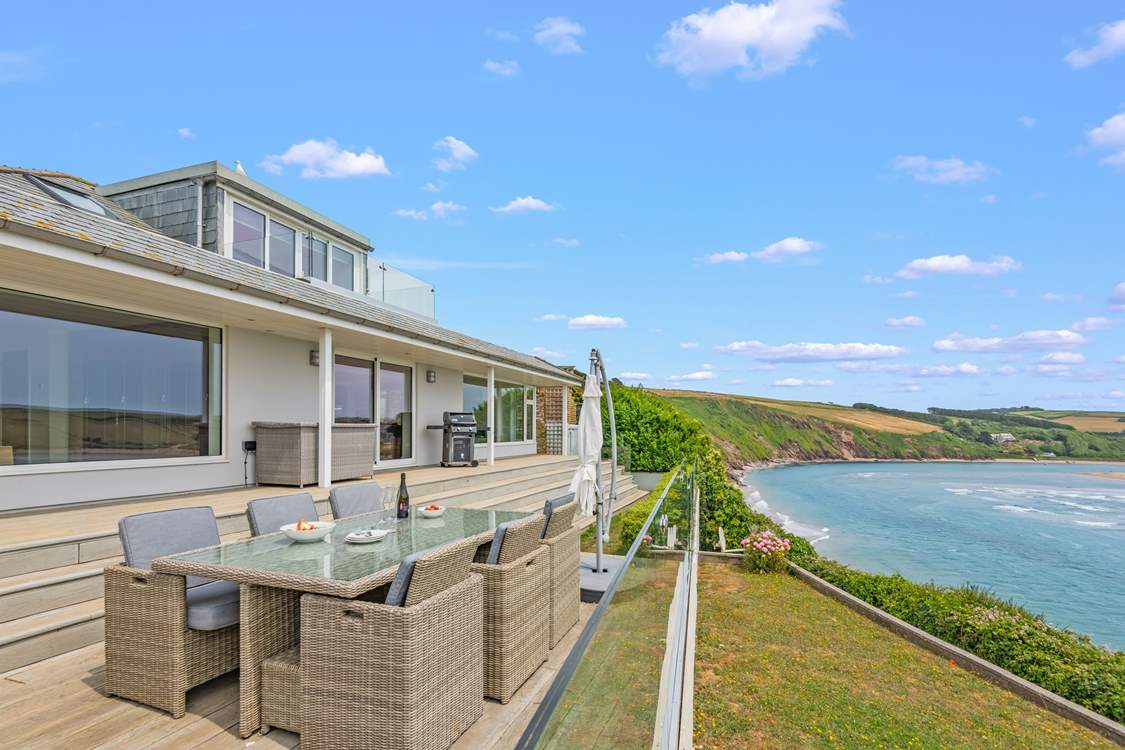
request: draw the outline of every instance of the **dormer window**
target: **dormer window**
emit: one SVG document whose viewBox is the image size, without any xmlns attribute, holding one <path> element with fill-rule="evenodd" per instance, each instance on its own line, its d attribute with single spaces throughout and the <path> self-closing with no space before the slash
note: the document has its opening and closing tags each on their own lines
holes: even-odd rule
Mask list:
<svg viewBox="0 0 1125 750">
<path fill-rule="evenodd" d="M 75 208 L 109 218 L 116 218 L 111 212 L 91 197 L 79 191 L 64 187 L 55 183 L 47 181 L 31 175 L 26 175 L 28 179 L 41 189 L 57 200 Z"/>
<path fill-rule="evenodd" d="M 309 236 L 305 242 L 305 275 L 314 278 L 324 281 L 328 281 L 328 270 L 327 266 L 328 250 L 327 243 Z"/>
<path fill-rule="evenodd" d="M 260 267 L 264 267 L 265 253 L 265 216 L 236 202 L 233 208 L 234 228 L 234 239 L 232 249 L 232 257 L 237 260 Z"/>
<path fill-rule="evenodd" d="M 332 284 L 348 290 L 354 290 L 354 270 L 355 256 L 348 250 L 332 245 Z"/>
</svg>

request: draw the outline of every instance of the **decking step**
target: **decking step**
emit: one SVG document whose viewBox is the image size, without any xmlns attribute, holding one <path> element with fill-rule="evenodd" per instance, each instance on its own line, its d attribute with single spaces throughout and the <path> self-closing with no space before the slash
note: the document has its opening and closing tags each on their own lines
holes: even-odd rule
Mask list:
<svg viewBox="0 0 1125 750">
<path fill-rule="evenodd" d="M 5 672 L 104 640 L 104 611 L 102 599 L 73 604 L 46 612 L 0 624 L 0 674 Z"/>
</svg>

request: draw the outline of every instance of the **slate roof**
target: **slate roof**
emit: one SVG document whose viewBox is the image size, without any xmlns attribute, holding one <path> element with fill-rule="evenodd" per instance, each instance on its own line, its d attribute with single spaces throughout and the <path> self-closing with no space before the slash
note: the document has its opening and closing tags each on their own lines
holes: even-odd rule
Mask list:
<svg viewBox="0 0 1125 750">
<path fill-rule="evenodd" d="M 572 375 L 539 358 L 466 335 L 382 305 L 326 289 L 216 254 L 161 234 L 112 201 L 97 194 L 92 183 L 63 173 L 0 166 L 0 230 L 49 240 L 135 264 L 159 268 L 253 296 L 295 305 L 316 313 L 457 350 L 569 382 L 580 382 Z M 100 216 L 59 202 L 28 180 L 27 174 L 84 193 L 111 212 L 116 219 Z"/>
</svg>

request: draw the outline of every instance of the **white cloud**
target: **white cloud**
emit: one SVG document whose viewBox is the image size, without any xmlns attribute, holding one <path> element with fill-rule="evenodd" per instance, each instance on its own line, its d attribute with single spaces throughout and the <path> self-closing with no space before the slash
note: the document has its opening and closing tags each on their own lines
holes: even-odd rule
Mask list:
<svg viewBox="0 0 1125 750">
<path fill-rule="evenodd" d="M 738 251 L 728 251 L 724 252 L 719 252 L 710 254 L 704 257 L 704 262 L 708 264 L 737 263 L 741 263 L 748 259 L 749 255 L 747 253 Z"/>
<path fill-rule="evenodd" d="M 420 189 L 426 192 L 433 193 L 438 193 L 443 189 L 442 185 L 436 183 L 431 181 L 424 184 Z"/>
<path fill-rule="evenodd" d="M 556 206 L 529 195 L 526 196 L 514 198 L 502 206 L 496 207 L 491 207 L 490 210 L 497 213 L 512 214 L 534 212 L 550 212 L 556 210 Z"/>
<path fill-rule="evenodd" d="M 560 352 L 554 351 L 541 346 L 536 346 L 529 352 L 534 356 L 547 360 L 557 360 L 565 357 L 565 354 Z"/>
<path fill-rule="evenodd" d="M 729 385 L 738 385 L 745 384 L 747 380 L 740 378 L 733 378 L 727 381 Z"/>
<path fill-rule="evenodd" d="M 624 381 L 637 382 L 649 380 L 651 379 L 651 374 L 646 372 L 622 372 L 617 375 L 619 380 Z"/>
<path fill-rule="evenodd" d="M 955 352 L 1004 353 L 1009 352 L 1045 350 L 1070 349 L 1084 345 L 1088 341 L 1079 333 L 1068 330 L 1033 330 L 1010 337 L 966 337 L 956 333 L 933 342 L 934 351 Z"/>
<path fill-rule="evenodd" d="M 692 350 L 700 348 L 700 344 L 696 342 L 687 341 L 679 343 L 679 347 L 684 350 Z"/>
<path fill-rule="evenodd" d="M 1000 367 L 995 370 L 995 373 L 1004 376 L 1009 376 L 1017 374 L 1019 370 L 1015 366 L 1006 365 Z"/>
<path fill-rule="evenodd" d="M 422 210 L 400 208 L 394 211 L 394 215 L 404 218 L 409 218 L 415 220 L 424 221 L 428 219 L 428 215 L 426 211 Z"/>
<path fill-rule="evenodd" d="M 716 347 L 720 352 L 744 354 L 759 360 L 775 362 L 825 361 L 860 360 L 889 358 L 903 355 L 908 352 L 905 348 L 891 345 L 863 343 L 791 343 L 773 346 L 754 340 L 749 341 L 737 341 Z"/>
<path fill-rule="evenodd" d="M 1033 128 L 1037 125 L 1037 119 L 1034 117 L 1024 115 L 1017 118 L 1017 122 L 1023 127 L 1028 129 Z"/>
<path fill-rule="evenodd" d="M 300 166 L 302 178 L 339 178 L 390 174 L 383 156 L 377 154 L 368 146 L 361 153 L 341 148 L 334 139 L 329 138 L 322 141 L 314 139 L 310 139 L 302 143 L 291 145 L 283 154 L 266 156 L 258 165 L 270 174 L 281 174 L 285 166 Z"/>
<path fill-rule="evenodd" d="M 561 314 L 553 313 L 548 313 L 542 315 L 537 318 L 537 320 L 544 321 L 557 321 L 568 320 L 569 316 Z"/>
<path fill-rule="evenodd" d="M 947 159 L 931 159 L 923 155 L 900 155 L 895 158 L 893 165 L 896 170 L 909 174 L 917 181 L 935 184 L 962 184 L 983 181 L 995 170 L 982 162 L 978 161 L 968 163 L 957 157 L 951 157 Z"/>
<path fill-rule="evenodd" d="M 511 78 L 516 76 L 521 72 L 520 64 L 515 60 L 507 60 L 499 61 L 488 59 L 483 62 L 482 67 L 484 70 L 500 78 Z"/>
<path fill-rule="evenodd" d="M 573 238 L 555 237 L 553 241 L 557 245 L 564 247 L 572 248 L 580 246 L 580 240 Z"/>
<path fill-rule="evenodd" d="M 607 316 L 592 314 L 587 314 L 580 316 L 570 318 L 568 322 L 568 328 L 575 330 L 599 330 L 622 329 L 627 328 L 627 323 L 623 318 L 614 316 Z"/>
<path fill-rule="evenodd" d="M 788 237 L 771 244 L 761 250 L 751 253 L 751 257 L 764 262 L 779 263 L 790 257 L 801 256 L 823 248 L 823 243 L 808 240 L 798 237 Z"/>
<path fill-rule="evenodd" d="M 1103 24 L 1098 29 L 1098 39 L 1091 47 L 1072 50 L 1063 58 L 1072 68 L 1079 69 L 1086 68 L 1098 62 L 1115 56 L 1125 51 L 1125 19 Z"/>
<path fill-rule="evenodd" d="M 197 135 L 191 128 L 186 127 L 182 127 L 177 129 L 177 135 L 181 138 L 187 140 L 192 140 L 196 139 Z"/>
<path fill-rule="evenodd" d="M 1029 372 L 1035 374 L 1056 377 L 1061 377 L 1073 375 L 1073 369 L 1071 365 L 1062 363 L 1046 363 L 1044 364 L 1037 364 L 1027 368 Z"/>
<path fill-rule="evenodd" d="M 1125 364 L 1125 355 L 1122 355 L 1117 357 L 1114 361 L 1121 364 Z"/>
<path fill-rule="evenodd" d="M 906 364 L 893 364 L 880 362 L 862 361 L 845 361 L 837 364 L 836 367 L 840 370 L 853 373 L 913 373 L 917 368 Z"/>
<path fill-rule="evenodd" d="M 713 371 L 707 370 L 701 370 L 685 374 L 669 376 L 665 379 L 670 382 L 682 382 L 703 381 L 714 380 L 717 376 Z"/>
<path fill-rule="evenodd" d="M 907 382 L 903 382 L 898 385 L 897 389 L 899 392 L 914 393 L 921 392 L 923 389 L 921 385 L 917 383 Z"/>
<path fill-rule="evenodd" d="M 438 151 L 444 153 L 444 156 L 438 157 L 433 160 L 434 167 L 440 171 L 447 172 L 465 169 L 467 163 L 478 158 L 478 153 L 466 143 L 453 136 L 446 136 L 433 144 L 433 148 Z"/>
<path fill-rule="evenodd" d="M 1041 295 L 1041 300 L 1052 303 L 1081 303 L 1083 300 L 1083 295 L 1079 294 L 1069 294 L 1050 292 L 1046 292 Z"/>
<path fill-rule="evenodd" d="M 44 67 L 42 63 L 43 53 L 39 51 L 29 50 L 0 50 L 0 85 L 30 81 L 38 78 L 44 73 Z"/>
<path fill-rule="evenodd" d="M 663 36 L 657 57 L 659 64 L 672 66 L 681 76 L 699 77 L 736 69 L 740 78 L 761 78 L 780 73 L 801 61 L 814 39 L 825 30 L 849 31 L 846 22 L 838 12 L 839 0 L 774 0 L 759 4 L 732 2 L 717 10 L 707 8 L 675 20 Z"/>
<path fill-rule="evenodd" d="M 1045 363 L 1060 364 L 1082 364 L 1086 362 L 1086 357 L 1078 352 L 1061 351 L 1059 352 L 1052 352 L 1043 356 L 1040 361 Z"/>
<path fill-rule="evenodd" d="M 939 365 L 919 368 L 916 372 L 917 376 L 930 377 L 941 377 L 962 375 L 969 376 L 979 375 L 981 371 L 977 365 L 967 362 L 963 362 L 957 365 Z"/>
<path fill-rule="evenodd" d="M 909 299 L 914 299 L 919 297 L 920 293 L 914 290 L 903 290 L 905 291 L 897 292 L 894 296 L 898 298 Z"/>
<path fill-rule="evenodd" d="M 586 30 L 582 25 L 565 17 L 559 16 L 545 18 L 536 25 L 533 30 L 533 38 L 535 42 L 552 53 L 558 55 L 577 54 L 582 52 L 582 48 L 578 42 L 577 37 L 584 35 Z"/>
<path fill-rule="evenodd" d="M 886 320 L 885 324 L 890 327 L 895 328 L 920 327 L 925 325 L 925 320 L 919 316 L 910 315 L 900 318 L 891 318 Z"/>
<path fill-rule="evenodd" d="M 430 210 L 433 215 L 438 218 L 445 218 L 453 213 L 465 211 L 467 207 L 450 200 L 448 201 L 439 201 L 434 203 L 430 206 Z"/>
<path fill-rule="evenodd" d="M 813 379 L 785 378 L 774 381 L 771 385 L 774 387 L 827 387 L 833 385 L 832 379 Z"/>
<path fill-rule="evenodd" d="M 894 278 L 879 275 L 865 274 L 863 278 L 863 283 L 871 285 L 886 285 L 894 283 Z"/>
<path fill-rule="evenodd" d="M 980 202 L 989 205 L 993 205 L 997 204 L 998 200 L 997 196 L 994 194 L 988 194 L 980 197 Z"/>
<path fill-rule="evenodd" d="M 1098 149 L 1111 151 L 1109 155 L 1102 158 L 1100 164 L 1125 168 L 1125 112 L 1121 112 L 1107 119 L 1100 125 L 1086 132 L 1090 145 Z"/>
<path fill-rule="evenodd" d="M 1098 331 L 1107 330 L 1113 327 L 1117 324 L 1117 320 L 1102 316 L 1092 316 L 1076 322 L 1072 324 L 1071 330 L 1082 332 Z"/>
<path fill-rule="evenodd" d="M 508 42 L 515 42 L 519 40 L 519 36 L 514 33 L 509 31 L 490 28 L 486 28 L 484 33 L 497 41 Z"/>
<path fill-rule="evenodd" d="M 1108 300 L 1109 305 L 1115 309 L 1125 310 L 1125 282 L 1121 282 L 1115 287 Z"/>
<path fill-rule="evenodd" d="M 1022 267 L 1019 262 L 1008 256 L 997 256 L 988 261 L 977 261 L 964 254 L 952 255 L 946 254 L 912 260 L 895 273 L 900 278 L 917 279 L 927 275 L 948 274 L 994 276 L 1018 270 Z"/>
</svg>

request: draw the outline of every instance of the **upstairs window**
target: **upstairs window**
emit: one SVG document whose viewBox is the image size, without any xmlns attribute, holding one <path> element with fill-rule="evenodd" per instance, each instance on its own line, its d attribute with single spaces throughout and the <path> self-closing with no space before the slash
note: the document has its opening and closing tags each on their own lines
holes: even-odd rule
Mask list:
<svg viewBox="0 0 1125 750">
<path fill-rule="evenodd" d="M 233 217 L 234 221 L 233 234 L 232 257 L 237 260 L 260 267 L 264 267 L 265 253 L 265 215 L 235 202 L 233 206 Z"/>
<path fill-rule="evenodd" d="M 269 227 L 269 270 L 292 277 L 295 273 L 296 231 L 278 222 L 271 220 Z"/>
<path fill-rule="evenodd" d="M 332 284 L 350 290 L 354 290 L 354 255 L 350 252 L 333 244 L 332 249 Z"/>
<path fill-rule="evenodd" d="M 305 275 L 314 278 L 324 281 L 328 281 L 327 268 L 327 253 L 328 247 L 326 242 L 310 237 L 305 238 Z"/>
</svg>

